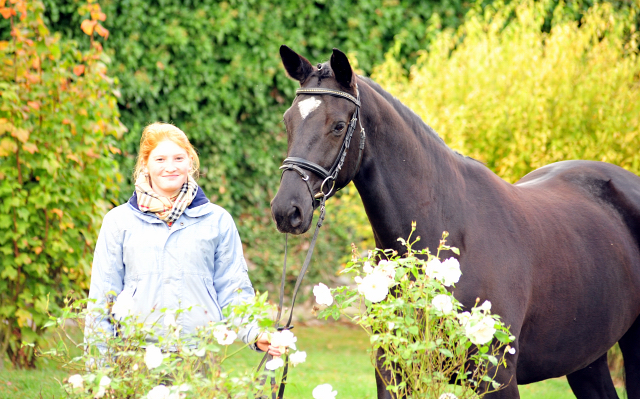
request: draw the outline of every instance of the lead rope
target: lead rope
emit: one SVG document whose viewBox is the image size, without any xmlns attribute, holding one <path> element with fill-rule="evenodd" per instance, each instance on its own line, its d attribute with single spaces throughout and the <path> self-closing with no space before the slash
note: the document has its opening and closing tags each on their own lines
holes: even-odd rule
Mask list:
<svg viewBox="0 0 640 399">
<path fill-rule="evenodd" d="M 286 326 L 278 327 L 284 304 L 284 292 L 286 273 L 288 234 L 285 234 L 285 249 L 283 270 L 281 280 L 278 311 L 274 327 L 279 331 L 286 330 L 290 330 L 294 328 L 291 324 L 297 294 L 310 263 L 321 225 L 322 226 L 325 216 L 325 208 L 326 196 L 322 196 L 320 207 L 320 212 L 315 231 L 308 250 L 306 258 L 297 279 L 292 296 L 292 301 Z M 285 362 L 282 379 L 276 397 L 276 386 L 275 373 L 271 373 L 270 381 L 271 383 L 271 393 L 272 399 L 283 399 L 288 370 L 289 360 L 289 355 L 285 355 Z M 257 369 L 258 373 L 265 362 L 273 357 L 266 352 Z M 264 386 L 268 371 L 265 364 L 264 373 L 259 385 Z M 265 396 L 260 396 L 260 398 L 265 398 Z"/>
</svg>

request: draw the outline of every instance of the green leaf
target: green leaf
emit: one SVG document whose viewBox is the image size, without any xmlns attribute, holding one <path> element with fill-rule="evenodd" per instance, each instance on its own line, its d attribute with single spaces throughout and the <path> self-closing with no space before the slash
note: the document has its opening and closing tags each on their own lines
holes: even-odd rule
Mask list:
<svg viewBox="0 0 640 399">
<path fill-rule="evenodd" d="M 441 353 L 445 356 L 448 357 L 453 357 L 453 353 L 449 350 L 448 349 L 440 348 L 439 351 Z"/>
</svg>

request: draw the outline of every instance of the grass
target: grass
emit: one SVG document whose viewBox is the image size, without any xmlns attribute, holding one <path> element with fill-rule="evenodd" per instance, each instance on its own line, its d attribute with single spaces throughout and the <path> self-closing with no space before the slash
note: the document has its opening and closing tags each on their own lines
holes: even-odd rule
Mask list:
<svg viewBox="0 0 640 399">
<path fill-rule="evenodd" d="M 375 380 L 368 352 L 368 339 L 361 330 L 337 323 L 324 323 L 318 326 L 296 327 L 293 331 L 298 338 L 297 347 L 308 354 L 307 361 L 293 369 L 290 374 L 285 396 L 287 399 L 312 398 L 311 392 L 318 384 L 329 383 L 338 391 L 338 399 L 364 399 L 376 397 Z M 58 382 L 67 377 L 70 373 L 54 363 L 39 358 L 37 370 L 11 370 L 9 366 L 0 372 L 0 399 L 57 399 L 65 396 Z M 520 387 L 521 399 L 543 398 L 548 399 L 575 399 L 565 378 L 558 378 Z M 227 368 L 231 373 L 256 367 L 261 359 L 260 354 L 247 350 L 225 362 Z M 619 393 L 621 398 L 627 398 L 621 387 Z"/>
</svg>

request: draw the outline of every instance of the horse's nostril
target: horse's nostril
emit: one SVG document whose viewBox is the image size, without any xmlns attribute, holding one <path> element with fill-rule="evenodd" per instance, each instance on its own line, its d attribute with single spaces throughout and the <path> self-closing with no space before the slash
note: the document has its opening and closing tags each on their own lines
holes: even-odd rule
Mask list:
<svg viewBox="0 0 640 399">
<path fill-rule="evenodd" d="M 302 214 L 299 207 L 294 205 L 289 211 L 288 214 L 289 220 L 291 227 L 296 228 L 302 223 Z"/>
</svg>

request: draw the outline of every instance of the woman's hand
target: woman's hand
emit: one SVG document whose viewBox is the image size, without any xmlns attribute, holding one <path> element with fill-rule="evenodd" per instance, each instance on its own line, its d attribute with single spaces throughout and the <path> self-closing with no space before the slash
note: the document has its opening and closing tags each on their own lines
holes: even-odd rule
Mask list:
<svg viewBox="0 0 640 399">
<path fill-rule="evenodd" d="M 257 347 L 264 352 L 267 352 L 274 357 L 278 357 L 282 355 L 278 347 L 270 346 L 269 334 L 262 332 L 258 337 L 256 344 Z"/>
</svg>

